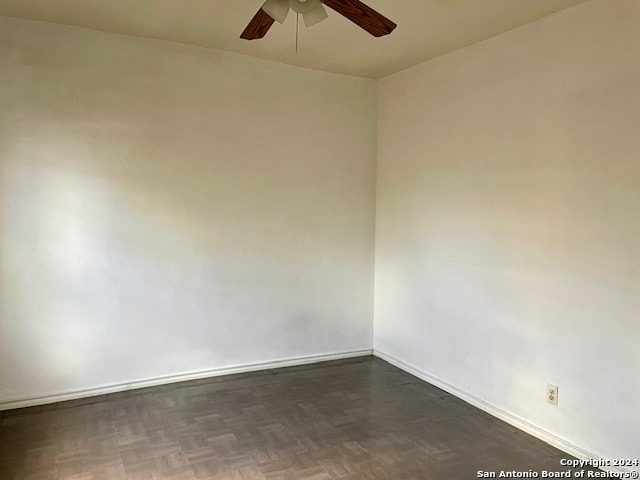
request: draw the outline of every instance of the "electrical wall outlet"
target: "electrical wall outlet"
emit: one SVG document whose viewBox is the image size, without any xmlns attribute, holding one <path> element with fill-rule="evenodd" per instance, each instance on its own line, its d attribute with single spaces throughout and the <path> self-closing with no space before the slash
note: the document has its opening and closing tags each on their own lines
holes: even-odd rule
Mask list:
<svg viewBox="0 0 640 480">
<path fill-rule="evenodd" d="M 557 406 L 558 404 L 558 385 L 548 384 L 547 387 L 547 402 L 552 405 Z"/>
</svg>

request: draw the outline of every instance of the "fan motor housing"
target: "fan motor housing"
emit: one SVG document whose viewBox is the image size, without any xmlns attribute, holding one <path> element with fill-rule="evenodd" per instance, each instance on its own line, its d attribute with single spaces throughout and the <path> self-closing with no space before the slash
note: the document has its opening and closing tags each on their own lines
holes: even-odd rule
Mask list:
<svg viewBox="0 0 640 480">
<path fill-rule="evenodd" d="M 289 4 L 292 10 L 300 14 L 303 14 L 317 8 L 321 5 L 321 0 L 289 0 Z"/>
</svg>

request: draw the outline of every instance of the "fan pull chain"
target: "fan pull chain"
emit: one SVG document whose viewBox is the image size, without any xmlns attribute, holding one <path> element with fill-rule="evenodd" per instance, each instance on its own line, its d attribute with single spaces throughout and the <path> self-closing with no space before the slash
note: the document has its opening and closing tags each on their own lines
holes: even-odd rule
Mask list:
<svg viewBox="0 0 640 480">
<path fill-rule="evenodd" d="M 296 53 L 298 53 L 298 46 L 299 28 L 299 13 L 296 12 Z"/>
</svg>

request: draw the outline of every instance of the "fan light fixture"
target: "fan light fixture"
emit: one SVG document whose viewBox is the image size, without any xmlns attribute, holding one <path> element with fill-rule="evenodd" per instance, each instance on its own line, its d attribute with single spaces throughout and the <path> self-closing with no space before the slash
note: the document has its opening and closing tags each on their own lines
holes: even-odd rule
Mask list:
<svg viewBox="0 0 640 480">
<path fill-rule="evenodd" d="M 288 0 L 267 0 L 261 9 L 265 12 L 275 20 L 281 24 L 285 21 L 289 11 L 289 4 Z"/>
<path fill-rule="evenodd" d="M 290 8 L 299 14 L 302 14 L 306 26 L 309 27 L 318 23 L 327 18 L 328 16 L 322 4 L 321 0 L 267 0 L 261 9 L 280 24 L 285 22 Z"/>
<path fill-rule="evenodd" d="M 298 14 L 302 14 L 306 25 L 311 26 L 320 22 L 328 17 L 324 7 L 328 7 L 352 22 L 375 37 L 381 37 L 389 34 L 397 27 L 395 23 L 371 8 L 360 0 L 266 0 L 263 6 L 254 16 L 239 37 L 246 40 L 263 39 L 275 22 L 284 23 L 291 8 Z M 298 22 L 296 22 L 296 41 L 298 30 Z"/>
<path fill-rule="evenodd" d="M 303 18 L 306 26 L 310 27 L 328 18 L 328 14 L 320 2 L 318 2 L 318 6 L 303 14 Z"/>
</svg>

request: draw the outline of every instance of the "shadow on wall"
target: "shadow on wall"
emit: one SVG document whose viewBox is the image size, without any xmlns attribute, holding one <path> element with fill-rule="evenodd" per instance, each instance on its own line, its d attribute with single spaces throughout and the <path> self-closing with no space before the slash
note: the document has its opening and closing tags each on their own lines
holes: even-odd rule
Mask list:
<svg viewBox="0 0 640 480">
<path fill-rule="evenodd" d="M 3 398 L 16 398 L 22 393 L 11 389 L 27 380 L 42 393 L 52 393 L 45 385 L 95 385 L 93 372 L 106 369 L 122 372 L 113 382 L 175 372 L 170 351 L 181 351 L 192 357 L 185 363 L 207 367 L 217 356 L 223 366 L 230 360 L 215 350 L 220 337 L 242 335 L 243 346 L 260 345 L 264 339 L 264 329 L 255 329 L 256 309 L 278 313 L 269 292 L 281 295 L 305 286 L 307 271 L 317 271 L 320 256 L 289 248 L 294 243 L 319 252 L 341 239 L 309 234 L 312 227 L 296 220 L 297 209 L 288 208 L 291 178 L 280 179 L 277 172 L 252 172 L 194 157 L 175 159 L 165 154 L 150 168 L 146 157 L 120 156 L 109 144 L 88 146 L 71 136 L 67 143 L 62 132 L 51 132 L 34 142 L 13 139 L 0 158 L 1 180 L 1 312 Z M 298 330 L 310 329 L 318 320 L 307 312 L 301 299 L 296 319 L 283 310 L 280 328 L 293 332 L 286 324 L 294 321 Z M 131 371 L 141 350 L 156 361 L 156 371 Z M 325 205 L 332 193 L 318 190 L 304 193 L 310 205 Z M 108 159 L 95 158 L 102 147 L 109 153 Z M 230 322 L 227 313 L 232 311 L 242 320 Z M 287 340 L 294 344 L 298 335 L 290 334 Z M 327 338 L 334 333 L 327 327 Z"/>
<path fill-rule="evenodd" d="M 169 198 L 159 185 L 127 178 L 102 178 L 91 171 L 96 166 L 66 163 L 59 167 L 43 158 L 16 155 L 2 160 L 2 328 L 5 340 L 3 376 L 9 380 L 29 376 L 37 384 L 38 380 L 50 377 L 68 380 L 91 375 L 90 352 L 111 351 L 116 357 L 131 336 L 162 347 L 170 342 L 180 343 L 179 328 L 170 329 L 172 319 L 167 315 L 156 315 L 166 304 L 179 302 L 189 314 L 188 303 L 195 303 L 202 278 L 193 275 L 198 259 L 204 250 L 197 236 L 195 219 Z M 154 315 L 157 329 L 143 331 L 134 319 Z M 126 305 L 134 305 L 134 312 L 125 312 Z M 34 357 L 39 368 L 33 369 Z"/>
</svg>

